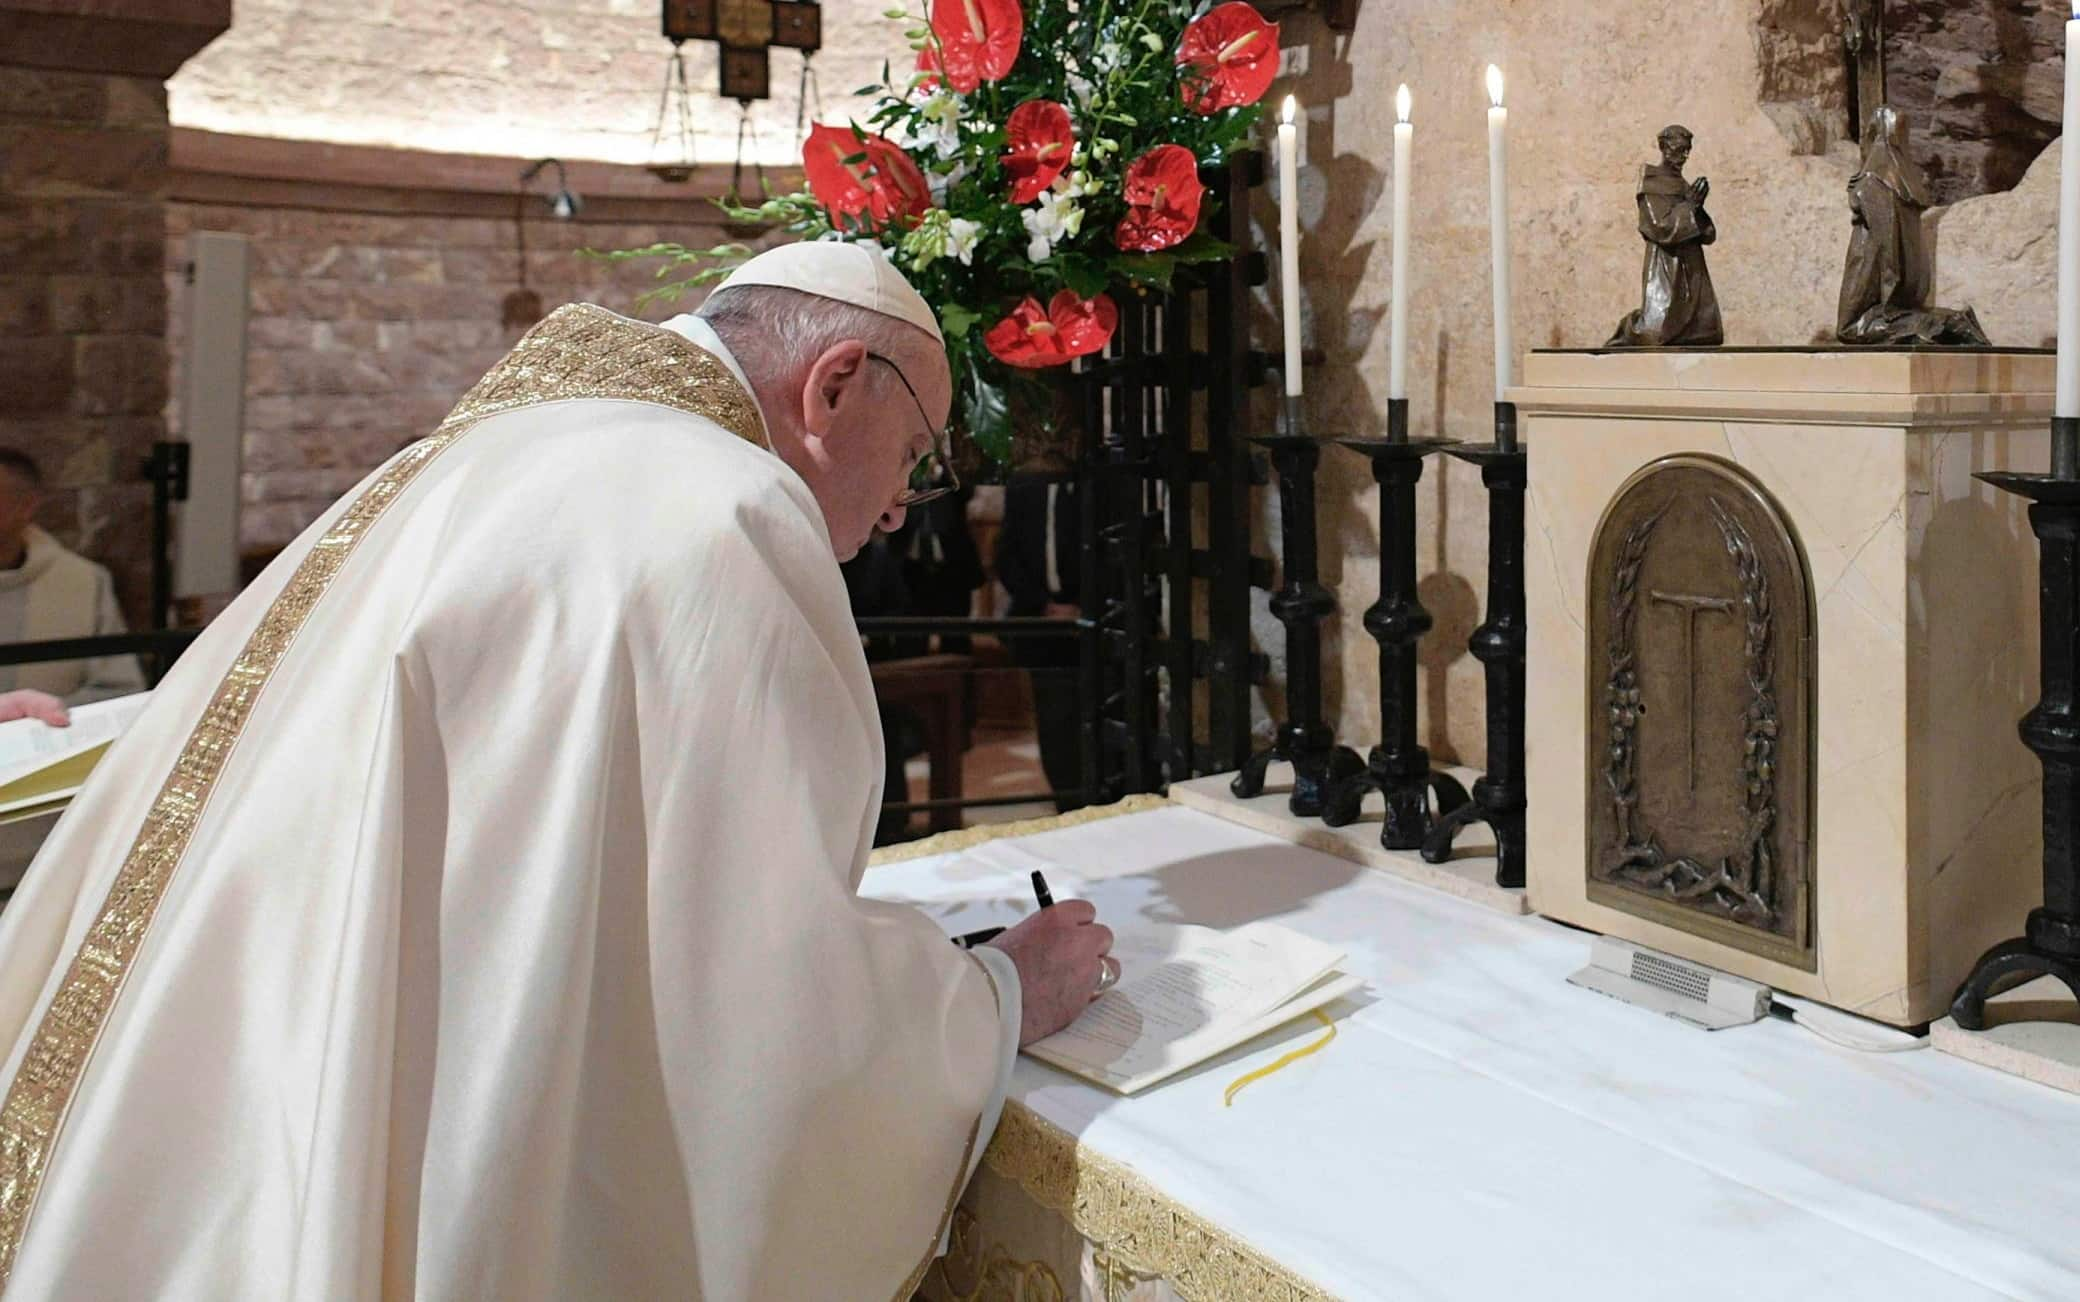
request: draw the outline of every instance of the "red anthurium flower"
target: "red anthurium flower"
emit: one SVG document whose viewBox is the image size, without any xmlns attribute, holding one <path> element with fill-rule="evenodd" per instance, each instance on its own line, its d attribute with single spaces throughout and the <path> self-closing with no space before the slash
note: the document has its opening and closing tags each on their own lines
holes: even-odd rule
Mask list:
<svg viewBox="0 0 2080 1302">
<path fill-rule="evenodd" d="M 919 51 L 915 66 L 915 71 L 925 75 L 917 83 L 919 88 L 929 91 L 936 91 L 940 83 L 938 63 L 933 47 L 928 44 Z"/>
<path fill-rule="evenodd" d="M 1067 108 L 1056 102 L 1036 99 L 1017 106 L 1006 121 L 1009 148 L 1002 161 L 1013 182 L 1011 202 L 1020 205 L 1030 202 L 1053 185 L 1070 160 L 1074 138 Z"/>
<path fill-rule="evenodd" d="M 1178 145 L 1161 145 L 1134 160 L 1126 170 L 1122 192 L 1130 208 L 1116 228 L 1114 242 L 1123 250 L 1151 253 L 1183 243 L 1197 225 L 1204 190 L 1197 176 L 1197 162 L 1190 150 Z"/>
<path fill-rule="evenodd" d="M 1232 107 L 1254 104 L 1264 96 L 1277 73 L 1279 27 L 1266 21 L 1246 0 L 1228 0 L 1185 28 L 1177 54 L 1177 62 L 1187 67 L 1182 92 L 1186 105 L 1204 116 Z"/>
<path fill-rule="evenodd" d="M 994 356 L 1012 366 L 1031 369 L 1052 367 L 1103 349 L 1116 331 L 1118 315 L 1115 303 L 1103 292 L 1087 300 L 1078 298 L 1071 290 L 1058 291 L 1044 312 L 1036 299 L 1027 296 L 1010 314 L 985 333 L 985 343 Z"/>
<path fill-rule="evenodd" d="M 881 136 L 858 132 L 853 129 L 816 124 L 804 145 L 803 167 L 812 192 L 830 213 L 835 225 L 877 228 L 890 223 L 906 224 L 922 216 L 931 206 L 930 188 L 921 171 L 904 151 Z"/>
<path fill-rule="evenodd" d="M 932 0 L 930 24 L 940 46 L 940 70 L 956 91 L 964 94 L 974 91 L 982 81 L 998 81 L 1009 73 L 1017 59 L 1022 39 L 1023 13 L 1018 0 Z"/>
</svg>

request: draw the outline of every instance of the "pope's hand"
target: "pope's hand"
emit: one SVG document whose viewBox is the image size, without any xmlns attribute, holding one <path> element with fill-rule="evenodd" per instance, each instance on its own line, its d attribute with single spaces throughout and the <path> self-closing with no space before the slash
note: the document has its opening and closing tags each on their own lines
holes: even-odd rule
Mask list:
<svg viewBox="0 0 2080 1302">
<path fill-rule="evenodd" d="M 29 718 L 34 718 L 54 727 L 69 727 L 69 715 L 60 698 L 32 689 L 21 689 L 0 693 L 0 722 Z"/>
<path fill-rule="evenodd" d="M 1088 901 L 1067 900 L 1039 910 L 988 943 L 1009 955 L 1019 973 L 1022 993 L 1021 1048 L 1066 1027 L 1097 995 L 1101 972 L 1114 961 L 1108 956 L 1114 940 L 1110 929 L 1096 921 L 1096 910 Z"/>
</svg>

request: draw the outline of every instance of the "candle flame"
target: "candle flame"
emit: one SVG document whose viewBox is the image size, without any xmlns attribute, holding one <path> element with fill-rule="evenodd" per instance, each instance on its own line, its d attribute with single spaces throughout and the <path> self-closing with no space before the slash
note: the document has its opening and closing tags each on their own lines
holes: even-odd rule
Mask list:
<svg viewBox="0 0 2080 1302">
<path fill-rule="evenodd" d="M 1486 85 L 1493 107 L 1503 107 L 1504 97 L 1504 84 L 1503 73 L 1497 65 L 1489 64 L 1486 71 Z"/>
<path fill-rule="evenodd" d="M 1283 101 L 1281 119 L 1284 124 L 1292 124 L 1295 120 L 1297 104 L 1295 96 L 1289 94 Z"/>
<path fill-rule="evenodd" d="M 1404 83 L 1399 86 L 1396 97 L 1396 108 L 1398 121 L 1405 124 L 1409 122 L 1412 105 L 1412 97 L 1408 86 Z M 2080 4 L 2080 0 L 2075 1 Z"/>
</svg>

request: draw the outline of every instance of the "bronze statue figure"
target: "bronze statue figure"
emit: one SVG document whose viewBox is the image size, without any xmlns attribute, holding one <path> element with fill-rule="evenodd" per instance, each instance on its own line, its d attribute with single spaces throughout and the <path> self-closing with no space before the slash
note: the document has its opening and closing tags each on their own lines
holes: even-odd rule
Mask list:
<svg viewBox="0 0 2080 1302">
<path fill-rule="evenodd" d="M 1721 344 L 1724 338 L 1723 325 L 1703 250 L 1716 239 L 1716 229 L 1704 206 L 1710 186 L 1704 177 L 1686 182 L 1682 170 L 1692 150 L 1693 132 L 1673 124 L 1658 134 L 1662 162 L 1643 166 L 1636 192 L 1639 230 L 1647 245 L 1642 276 L 1642 306 L 1622 320 L 1605 347 L 1644 347 Z"/>
<path fill-rule="evenodd" d="M 1926 177 L 1907 155 L 1905 119 L 1891 106 L 1880 107 L 1871 115 L 1861 169 L 1848 182 L 1853 224 L 1838 307 L 1838 340 L 1852 345 L 1985 345 L 1989 342 L 1972 309 L 1929 307 L 1932 274 L 1921 222 L 1931 199 Z"/>
</svg>

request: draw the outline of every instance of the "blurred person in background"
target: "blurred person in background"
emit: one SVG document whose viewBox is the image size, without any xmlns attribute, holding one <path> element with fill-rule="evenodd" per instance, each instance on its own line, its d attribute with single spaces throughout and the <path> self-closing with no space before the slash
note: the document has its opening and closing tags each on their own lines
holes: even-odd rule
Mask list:
<svg viewBox="0 0 2080 1302">
<path fill-rule="evenodd" d="M 33 522 L 45 500 L 42 472 L 34 460 L 18 450 L 0 447 L 0 644 L 118 635 L 127 632 L 108 570 L 66 548 Z M 142 691 L 147 683 L 134 655 L 115 655 L 87 659 L 0 666 L 0 718 L 36 717 L 55 725 L 65 722 L 65 708 Z"/>
</svg>

